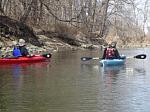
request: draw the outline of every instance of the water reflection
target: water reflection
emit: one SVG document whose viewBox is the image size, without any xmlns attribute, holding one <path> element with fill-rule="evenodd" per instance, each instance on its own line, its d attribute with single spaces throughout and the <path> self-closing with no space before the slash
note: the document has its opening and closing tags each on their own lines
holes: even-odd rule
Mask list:
<svg viewBox="0 0 150 112">
<path fill-rule="evenodd" d="M 32 111 L 32 107 L 31 109 L 28 105 L 32 104 L 32 106 L 35 102 L 34 97 L 33 97 L 40 89 L 38 91 L 37 87 L 38 89 L 41 83 L 41 86 L 44 81 L 45 83 L 45 79 L 43 76 L 47 73 L 50 66 L 50 64 L 46 62 L 42 62 L 44 63 L 24 64 L 20 64 L 4 65 L 0 65 L 0 87 L 0 111 L 5 112 L 23 112 Z M 42 71 L 41 70 L 41 69 L 45 71 L 44 72 Z M 36 99 L 38 99 L 37 97 Z"/>
<path fill-rule="evenodd" d="M 102 67 L 100 68 L 102 72 L 100 72 L 104 75 L 106 75 L 107 74 L 112 76 L 115 75 L 119 74 L 120 72 L 126 69 L 126 66 L 124 65 L 120 66 L 107 66 L 109 67 L 105 66 L 107 67 Z"/>
<path fill-rule="evenodd" d="M 94 71 L 94 69 L 97 73 L 99 70 L 99 65 L 98 64 L 86 63 L 84 64 L 83 62 L 81 65 L 81 71 L 83 72 L 90 71 Z"/>
</svg>

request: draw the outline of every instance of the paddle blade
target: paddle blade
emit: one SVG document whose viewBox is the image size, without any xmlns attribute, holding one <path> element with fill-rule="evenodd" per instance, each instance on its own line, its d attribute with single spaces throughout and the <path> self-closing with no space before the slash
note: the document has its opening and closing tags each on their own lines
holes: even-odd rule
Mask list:
<svg viewBox="0 0 150 112">
<path fill-rule="evenodd" d="M 134 58 L 141 59 L 145 59 L 146 58 L 146 54 L 142 54 L 134 56 Z"/>
<path fill-rule="evenodd" d="M 92 57 L 82 57 L 81 60 L 83 61 L 87 61 L 93 59 Z"/>
<path fill-rule="evenodd" d="M 47 58 L 51 58 L 51 54 L 49 53 L 47 54 L 42 54 L 43 57 Z"/>
</svg>

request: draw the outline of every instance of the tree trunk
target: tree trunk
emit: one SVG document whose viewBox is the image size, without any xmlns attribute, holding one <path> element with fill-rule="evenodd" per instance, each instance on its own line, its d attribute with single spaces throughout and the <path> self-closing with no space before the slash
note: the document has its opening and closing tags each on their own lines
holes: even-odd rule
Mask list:
<svg viewBox="0 0 150 112">
<path fill-rule="evenodd" d="M 109 1 L 111 0 L 104 0 L 102 1 L 101 14 L 101 22 L 100 26 L 101 24 L 100 28 L 100 32 L 98 36 L 101 38 L 104 38 L 104 36 L 106 28 L 107 12 L 109 5 Z"/>
</svg>

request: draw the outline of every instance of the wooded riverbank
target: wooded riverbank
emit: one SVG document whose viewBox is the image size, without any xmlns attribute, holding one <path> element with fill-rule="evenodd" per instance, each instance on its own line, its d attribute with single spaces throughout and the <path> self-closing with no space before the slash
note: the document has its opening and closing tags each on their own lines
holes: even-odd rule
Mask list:
<svg viewBox="0 0 150 112">
<path fill-rule="evenodd" d="M 99 33 L 100 32 L 94 32 L 86 33 L 69 26 L 62 24 L 58 24 L 58 26 L 56 26 L 55 30 L 47 31 L 48 30 L 43 30 L 33 27 L 31 27 L 26 24 L 6 16 L 0 16 L 0 44 L 2 48 L 3 55 L 11 54 L 14 45 L 14 41 L 18 41 L 21 37 L 22 38 L 26 40 L 27 48 L 28 48 L 30 53 L 33 54 L 39 54 L 44 52 L 48 52 L 52 53 L 54 52 L 68 50 L 87 49 L 101 49 L 106 46 L 112 41 L 116 41 L 119 48 L 133 48 L 144 47 L 148 47 L 150 46 L 149 41 L 135 41 L 137 42 L 131 41 L 130 42 L 111 36 L 111 38 L 102 38 L 98 37 Z"/>
</svg>

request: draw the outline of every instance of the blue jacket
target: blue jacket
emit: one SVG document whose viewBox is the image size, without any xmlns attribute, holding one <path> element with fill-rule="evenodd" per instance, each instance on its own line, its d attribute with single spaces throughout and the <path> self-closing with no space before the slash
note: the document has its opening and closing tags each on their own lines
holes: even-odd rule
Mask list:
<svg viewBox="0 0 150 112">
<path fill-rule="evenodd" d="M 14 47 L 13 52 L 13 56 L 17 57 L 22 56 L 21 53 L 20 49 L 16 47 Z"/>
</svg>

